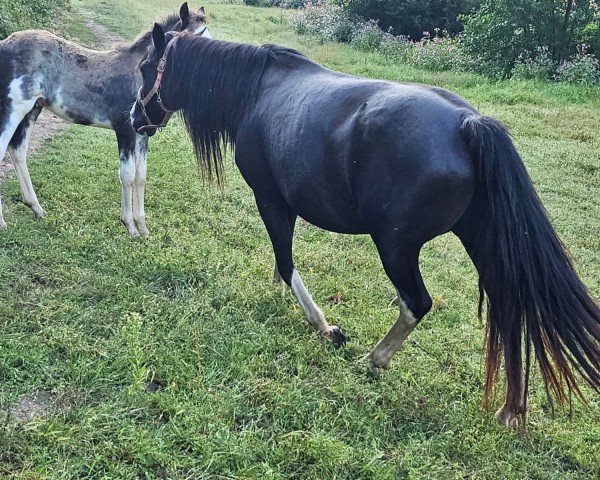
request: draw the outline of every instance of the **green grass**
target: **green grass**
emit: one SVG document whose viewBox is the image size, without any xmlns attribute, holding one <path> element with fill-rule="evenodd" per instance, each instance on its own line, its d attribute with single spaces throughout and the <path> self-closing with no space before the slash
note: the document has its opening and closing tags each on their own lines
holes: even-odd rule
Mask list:
<svg viewBox="0 0 600 480">
<path fill-rule="evenodd" d="M 434 299 L 434 308 L 411 336 L 389 372 L 377 376 L 358 362 L 396 319 L 396 308 L 389 305 L 394 295 L 369 238 L 332 234 L 300 222 L 294 248 L 297 267 L 327 318 L 352 336 L 348 347 L 337 352 L 312 333 L 292 295 L 271 284 L 272 251 L 249 190 L 230 161 L 227 165 L 227 184 L 222 192 L 199 180 L 190 146 L 180 122 L 175 122 L 150 142 L 147 211 L 151 237 L 143 241 L 129 239 L 119 221 L 118 157 L 112 132 L 74 126 L 52 141 L 32 159 L 31 174 L 48 218 L 38 222 L 21 202 L 16 179 L 1 185 L 9 229 L 0 233 L 0 478 L 38 479 L 55 478 L 158 478 L 465 479 L 553 479 L 598 478 L 600 471 L 600 398 L 588 391 L 590 407 L 574 403 L 572 412 L 558 410 L 552 415 L 537 375 L 532 385 L 527 435 L 518 435 L 498 427 L 491 412 L 481 409 L 483 329 L 476 318 L 477 284 L 474 269 L 454 236 L 442 236 L 424 247 L 421 263 L 426 283 Z M 500 118 L 511 127 L 515 140 L 556 227 L 575 258 L 578 270 L 596 297 L 600 296 L 600 152 L 598 90 L 530 82 L 491 82 L 474 75 L 426 72 L 387 63 L 376 55 L 295 35 L 285 21 L 288 12 L 216 3 L 207 5 L 214 36 L 258 43 L 277 42 L 299 48 L 330 67 L 356 74 L 443 85 L 462 94 L 485 113 Z M 73 15 L 90 15 L 130 38 L 163 13 L 176 9 L 177 1 L 76 0 Z M 47 415 L 23 424 L 12 413 L 19 399 L 36 391 L 52 392 L 53 403 Z M 343 302 L 336 305 L 327 299 L 339 292 Z"/>
</svg>

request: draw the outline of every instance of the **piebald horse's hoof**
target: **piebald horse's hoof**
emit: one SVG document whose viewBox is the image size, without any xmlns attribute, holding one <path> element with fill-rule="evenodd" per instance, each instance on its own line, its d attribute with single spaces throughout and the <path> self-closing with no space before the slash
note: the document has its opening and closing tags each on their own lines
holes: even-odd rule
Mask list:
<svg viewBox="0 0 600 480">
<path fill-rule="evenodd" d="M 335 326 L 330 326 L 328 329 L 321 333 L 323 337 L 329 340 L 336 349 L 340 348 L 346 344 L 349 339 L 340 329 L 339 327 Z"/>
</svg>

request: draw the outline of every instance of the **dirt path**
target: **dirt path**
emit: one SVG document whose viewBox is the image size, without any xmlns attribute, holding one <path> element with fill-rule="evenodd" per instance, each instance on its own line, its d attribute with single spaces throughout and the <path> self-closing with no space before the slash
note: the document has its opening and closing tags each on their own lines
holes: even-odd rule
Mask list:
<svg viewBox="0 0 600 480">
<path fill-rule="evenodd" d="M 70 123 L 66 122 L 47 110 L 43 110 L 38 119 L 31 135 L 27 154 L 30 156 L 40 149 L 45 142 L 50 139 L 58 133 L 69 127 Z M 98 41 L 95 47 L 101 50 L 107 50 L 116 44 L 124 41 L 123 37 L 111 31 L 104 26 L 91 19 L 87 19 L 86 25 L 93 33 L 97 37 Z M 4 159 L 0 159 L 0 182 L 7 177 L 11 175 L 14 169 L 9 155 L 7 153 Z"/>
</svg>

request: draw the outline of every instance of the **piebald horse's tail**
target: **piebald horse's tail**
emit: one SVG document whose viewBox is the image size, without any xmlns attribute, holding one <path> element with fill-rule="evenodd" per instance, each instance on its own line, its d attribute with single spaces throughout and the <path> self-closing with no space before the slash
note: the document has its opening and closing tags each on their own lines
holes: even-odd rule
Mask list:
<svg viewBox="0 0 600 480">
<path fill-rule="evenodd" d="M 583 400 L 574 371 L 578 372 L 596 392 L 600 390 L 600 308 L 576 274 L 569 256 L 549 221 L 545 210 L 533 187 L 531 180 L 506 130 L 499 122 L 485 116 L 467 115 L 459 128 L 477 166 L 478 178 L 474 197 L 466 213 L 454 228 L 478 269 L 480 289 L 480 316 L 484 300 L 487 295 L 487 352 L 484 403 L 487 404 L 497 378 L 503 353 L 507 377 L 507 394 L 504 408 L 520 417 L 525 414 L 527 391 L 532 351 L 538 361 L 547 392 L 563 404 L 568 390 Z"/>
</svg>

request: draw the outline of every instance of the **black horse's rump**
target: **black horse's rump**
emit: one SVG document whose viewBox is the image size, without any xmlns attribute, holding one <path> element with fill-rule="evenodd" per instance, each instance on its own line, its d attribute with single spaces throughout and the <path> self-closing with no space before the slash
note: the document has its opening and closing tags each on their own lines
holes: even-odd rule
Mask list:
<svg viewBox="0 0 600 480">
<path fill-rule="evenodd" d="M 451 231 L 459 236 L 480 274 L 481 299 L 488 298 L 488 345 L 485 402 L 495 384 L 502 353 L 507 369 L 507 396 L 497 418 L 508 427 L 521 424 L 525 412 L 531 353 L 537 358 L 547 389 L 562 403 L 566 388 L 581 396 L 574 369 L 597 391 L 600 386 L 600 310 L 575 273 L 570 258 L 552 228 L 524 166 L 502 124 L 479 114 L 465 101 L 453 93 L 438 88 L 357 78 L 331 71 L 292 50 L 271 46 L 262 47 L 187 37 L 175 38 L 164 81 L 161 100 L 172 110 L 181 109 L 203 171 L 221 178 L 222 144 L 235 145 L 235 162 L 252 190 L 274 248 L 277 274 L 293 289 L 311 325 L 339 346 L 345 340 L 338 328 L 329 326 L 294 268 L 291 251 L 294 226 L 298 214 L 316 226 L 338 232 L 371 234 L 386 272 L 398 292 L 400 308 L 399 320 L 368 356 L 374 365 L 388 369 L 394 353 L 432 305 L 420 275 L 418 257 L 423 244 L 440 234 Z M 141 66 L 144 79 L 143 92 L 148 92 L 156 77 L 156 66 L 168 40 L 160 28 L 154 28 L 154 46 Z M 144 125 L 138 110 L 133 111 L 134 129 Z M 160 122 L 160 109 L 154 108 L 152 121 Z"/>
</svg>

